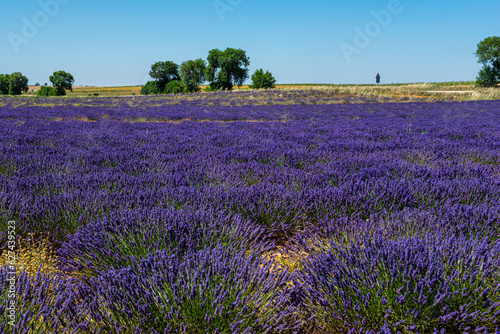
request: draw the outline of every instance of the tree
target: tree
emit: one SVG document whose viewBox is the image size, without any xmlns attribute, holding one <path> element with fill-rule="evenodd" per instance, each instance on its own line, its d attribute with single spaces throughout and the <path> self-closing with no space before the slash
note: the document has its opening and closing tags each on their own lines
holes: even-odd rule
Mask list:
<svg viewBox="0 0 500 334">
<path fill-rule="evenodd" d="M 276 80 L 268 70 L 264 73 L 263 69 L 259 69 L 254 72 L 254 73 L 251 78 L 253 84 L 249 87 L 252 88 L 258 89 L 262 88 L 266 88 L 267 89 L 276 87 L 275 86 Z"/>
<path fill-rule="evenodd" d="M 241 86 L 248 77 L 248 67 L 250 63 L 249 57 L 246 56 L 246 51 L 239 49 L 228 48 L 224 51 L 214 49 L 210 51 L 207 59 L 208 61 L 208 65 L 205 71 L 205 79 L 210 82 L 210 88 L 213 90 L 232 90 L 234 84 Z"/>
<path fill-rule="evenodd" d="M 151 70 L 149 74 L 157 83 L 160 92 L 164 91 L 167 84 L 172 81 L 176 81 L 180 80 L 178 69 L 178 65 L 173 62 L 169 61 L 163 62 L 157 62 L 151 66 Z"/>
<path fill-rule="evenodd" d="M 9 93 L 10 75 L 6 74 L 0 74 L 0 94 L 6 95 L 10 94 Z"/>
<path fill-rule="evenodd" d="M 72 91 L 72 84 L 74 83 L 74 79 L 72 75 L 64 71 L 58 71 L 53 73 L 54 74 L 49 77 L 50 82 L 52 82 L 53 86 L 56 90 L 57 91 L 57 95 L 60 96 L 66 95 L 66 90 L 68 90 Z"/>
<path fill-rule="evenodd" d="M 180 67 L 180 77 L 187 93 L 193 92 L 197 92 L 200 90 L 199 85 L 205 81 L 205 76 L 206 62 L 202 59 L 196 59 L 183 62 Z"/>
<path fill-rule="evenodd" d="M 477 46 L 477 50 L 475 54 L 478 58 L 478 62 L 483 64 L 483 67 L 479 73 L 477 80 L 477 84 L 480 86 L 495 86 L 500 80 L 500 37 L 494 36 L 493 37 L 489 37 L 480 42 Z"/>
<path fill-rule="evenodd" d="M 29 89 L 28 84 L 28 78 L 21 73 L 19 72 L 14 72 L 16 73 L 12 73 L 9 77 L 9 94 L 14 95 L 19 95 L 23 92 L 28 92 Z"/>
<path fill-rule="evenodd" d="M 500 73 L 493 68 L 492 66 L 487 65 L 483 65 L 483 67 L 478 74 L 477 78 L 476 79 L 476 85 L 480 87 L 492 87 L 498 84 L 500 76 Z"/>
</svg>

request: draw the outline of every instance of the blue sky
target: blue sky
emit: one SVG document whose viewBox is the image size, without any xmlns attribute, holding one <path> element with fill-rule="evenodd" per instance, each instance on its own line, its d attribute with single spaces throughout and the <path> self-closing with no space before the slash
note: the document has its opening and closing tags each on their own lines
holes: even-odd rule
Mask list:
<svg viewBox="0 0 500 334">
<path fill-rule="evenodd" d="M 477 43 L 487 36 L 500 36 L 500 1 L 396 0 L 354 1 L 322 0 L 297 1 L 231 0 L 199 0 L 183 1 L 161 0 L 18 0 L 3 3 L 0 24 L 0 73 L 21 72 L 29 78 L 31 84 L 48 82 L 50 74 L 58 70 L 64 70 L 75 75 L 75 85 L 133 85 L 145 83 L 148 79 L 148 70 L 155 61 L 171 60 L 177 63 L 191 59 L 206 58 L 210 49 L 231 47 L 244 49 L 251 60 L 250 72 L 260 68 L 271 71 L 279 83 L 373 83 L 377 72 L 381 73 L 383 83 L 453 81 L 474 80 L 480 67 L 474 55 Z"/>
</svg>

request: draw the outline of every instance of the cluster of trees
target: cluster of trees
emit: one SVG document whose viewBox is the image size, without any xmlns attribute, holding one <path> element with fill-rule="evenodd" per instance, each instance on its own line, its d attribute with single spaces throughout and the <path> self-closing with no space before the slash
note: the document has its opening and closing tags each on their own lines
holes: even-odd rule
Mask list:
<svg viewBox="0 0 500 334">
<path fill-rule="evenodd" d="M 0 74 L 0 95 L 19 95 L 24 92 L 28 92 L 29 87 L 28 86 L 28 78 L 19 72 L 17 72 L 10 74 Z"/>
<path fill-rule="evenodd" d="M 200 85 L 206 81 L 210 82 L 205 91 L 233 90 L 234 85 L 241 86 L 248 77 L 250 60 L 245 51 L 240 49 L 227 48 L 223 51 L 216 49 L 211 50 L 206 61 L 202 59 L 190 60 L 183 62 L 180 66 L 171 61 L 157 62 L 151 66 L 151 70 L 149 74 L 153 81 L 149 81 L 141 88 L 141 94 L 148 95 L 200 92 Z M 276 81 L 270 72 L 259 69 L 252 76 L 253 83 L 251 87 L 256 88 L 274 88 Z"/>
<path fill-rule="evenodd" d="M 500 37 L 494 36 L 485 39 L 478 44 L 476 54 L 479 63 L 484 64 L 478 75 L 476 82 L 478 86 L 485 87 L 492 87 L 497 85 L 500 81 Z"/>
<path fill-rule="evenodd" d="M 40 89 L 37 94 L 39 96 L 62 96 L 66 95 L 66 90 L 72 91 L 72 86 L 74 82 L 74 78 L 71 74 L 64 71 L 55 71 L 49 78 L 49 79 L 53 86 L 49 87 L 45 86 Z"/>
<path fill-rule="evenodd" d="M 0 74 L 0 95 L 19 95 L 28 92 L 29 88 L 28 85 L 29 79 L 20 72 L 16 72 L 11 74 Z M 58 71 L 53 73 L 49 78 L 53 85 L 53 87 L 43 86 L 37 93 L 38 96 L 61 96 L 66 94 L 66 90 L 72 90 L 72 84 L 74 83 L 74 79 L 72 75 L 63 71 Z M 38 82 L 35 86 L 39 86 Z"/>
</svg>

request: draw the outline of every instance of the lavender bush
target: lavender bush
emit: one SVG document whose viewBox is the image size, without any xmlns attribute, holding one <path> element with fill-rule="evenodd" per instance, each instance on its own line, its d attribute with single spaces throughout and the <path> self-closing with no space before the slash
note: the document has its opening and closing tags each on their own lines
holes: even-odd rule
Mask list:
<svg viewBox="0 0 500 334">
<path fill-rule="evenodd" d="M 69 279 L 61 275 L 44 274 L 38 273 L 35 277 L 31 277 L 25 272 L 12 276 L 8 267 L 0 267 L 0 333 L 26 334 L 31 333 L 81 333 L 88 329 L 88 311 L 83 305 L 83 301 L 86 297 L 82 294 L 81 284 L 73 279 Z M 15 307 L 10 309 L 10 301 L 15 301 Z M 10 321 L 14 321 L 15 325 L 11 326 Z M 14 284 L 10 283 L 14 276 Z M 12 293 L 16 298 L 11 298 Z M 16 288 L 12 291 L 11 286 Z M 15 310 L 11 314 L 11 309 Z"/>
<path fill-rule="evenodd" d="M 78 229 L 58 251 L 62 271 L 75 274 L 79 273 L 88 276 L 94 276 L 111 268 L 118 269 L 130 266 L 136 258 L 144 258 L 153 253 L 164 251 L 168 254 L 180 255 L 209 247 L 240 248 L 244 247 L 249 251 L 260 254 L 271 248 L 273 244 L 265 244 L 265 237 L 264 230 L 237 216 L 211 211 L 178 211 L 170 209 L 158 209 L 148 210 L 139 210 L 118 211 L 86 226 Z"/>
<path fill-rule="evenodd" d="M 183 257 L 162 252 L 153 253 L 145 259 L 135 262 L 127 268 L 109 271 L 97 277 L 92 284 L 96 287 L 93 311 L 93 318 L 99 322 L 99 330 L 108 333 L 274 333 L 296 332 L 291 324 L 285 320 L 291 316 L 287 307 L 289 300 L 289 295 L 281 290 L 291 278 L 287 271 L 277 272 L 270 262 L 264 263 L 253 255 L 247 256 L 245 250 L 233 252 L 217 247 L 189 253 Z"/>
<path fill-rule="evenodd" d="M 313 254 L 304 261 L 298 284 L 303 283 L 303 306 L 316 315 L 321 327 L 329 332 L 349 332 L 376 333 L 384 327 L 392 333 L 400 332 L 429 333 L 443 330 L 447 333 L 484 332 L 500 330 L 500 243 L 487 239 L 468 239 L 463 237 L 427 234 L 423 236 L 391 240 L 384 238 L 359 237 L 340 241 L 330 240 L 322 245 L 323 250 Z"/>
</svg>

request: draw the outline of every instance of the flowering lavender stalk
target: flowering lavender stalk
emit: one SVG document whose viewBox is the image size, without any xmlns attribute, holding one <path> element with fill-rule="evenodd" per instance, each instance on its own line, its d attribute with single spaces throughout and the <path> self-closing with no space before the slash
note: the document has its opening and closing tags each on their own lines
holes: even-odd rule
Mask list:
<svg viewBox="0 0 500 334">
<path fill-rule="evenodd" d="M 181 255 L 190 251 L 218 246 L 227 247 L 244 247 L 248 250 L 260 254 L 272 247 L 272 243 L 263 243 L 265 236 L 263 229 L 235 215 L 228 215 L 223 212 L 196 210 L 178 211 L 170 209 L 155 209 L 151 210 L 140 209 L 136 210 L 119 211 L 106 216 L 99 220 L 79 229 L 74 235 L 69 236 L 68 242 L 64 243 L 58 251 L 61 271 L 77 273 L 94 276 L 111 268 L 118 269 L 129 266 L 135 258 L 144 258 L 153 253 L 165 251 L 169 254 Z"/>
<path fill-rule="evenodd" d="M 48 275 L 39 273 L 32 278 L 25 272 L 16 276 L 11 274 L 5 265 L 4 267 L 0 267 L 0 333 L 26 334 L 31 333 L 82 333 L 89 329 L 88 324 L 88 310 L 83 306 L 86 296 L 80 293 L 83 286 L 75 280 L 66 278 L 60 275 L 52 274 Z M 10 301 L 15 301 L 15 306 L 10 309 Z M 16 279 L 12 284 L 15 288 L 11 290 L 12 278 Z M 15 310 L 11 314 L 11 309 Z"/>
<path fill-rule="evenodd" d="M 187 253 L 183 258 L 176 254 L 170 255 L 164 252 L 157 252 L 140 261 L 134 261 L 132 266 L 122 269 L 109 271 L 93 279 L 92 285 L 95 290 L 94 299 L 93 318 L 97 320 L 101 329 L 109 333 L 276 333 L 294 332 L 293 325 L 284 321 L 291 316 L 286 308 L 289 299 L 288 290 L 282 289 L 291 278 L 287 271 L 277 272 L 271 262 L 264 263 L 253 255 L 247 256 L 245 250 L 237 251 L 230 251 L 217 247 Z"/>
<path fill-rule="evenodd" d="M 329 247 L 309 256 L 304 262 L 304 269 L 300 274 L 297 284 L 303 283 L 303 306 L 311 311 L 324 329 L 331 331 L 349 331 L 374 333 L 385 327 L 392 331 L 429 333 L 436 329 L 448 332 L 460 332 L 485 329 L 492 331 L 499 329 L 498 316 L 500 312 L 500 243 L 485 239 L 468 239 L 461 237 L 428 234 L 424 236 L 390 240 L 378 237 L 357 237 L 353 240 L 345 240 L 341 243 L 333 239 L 327 243 Z"/>
</svg>

